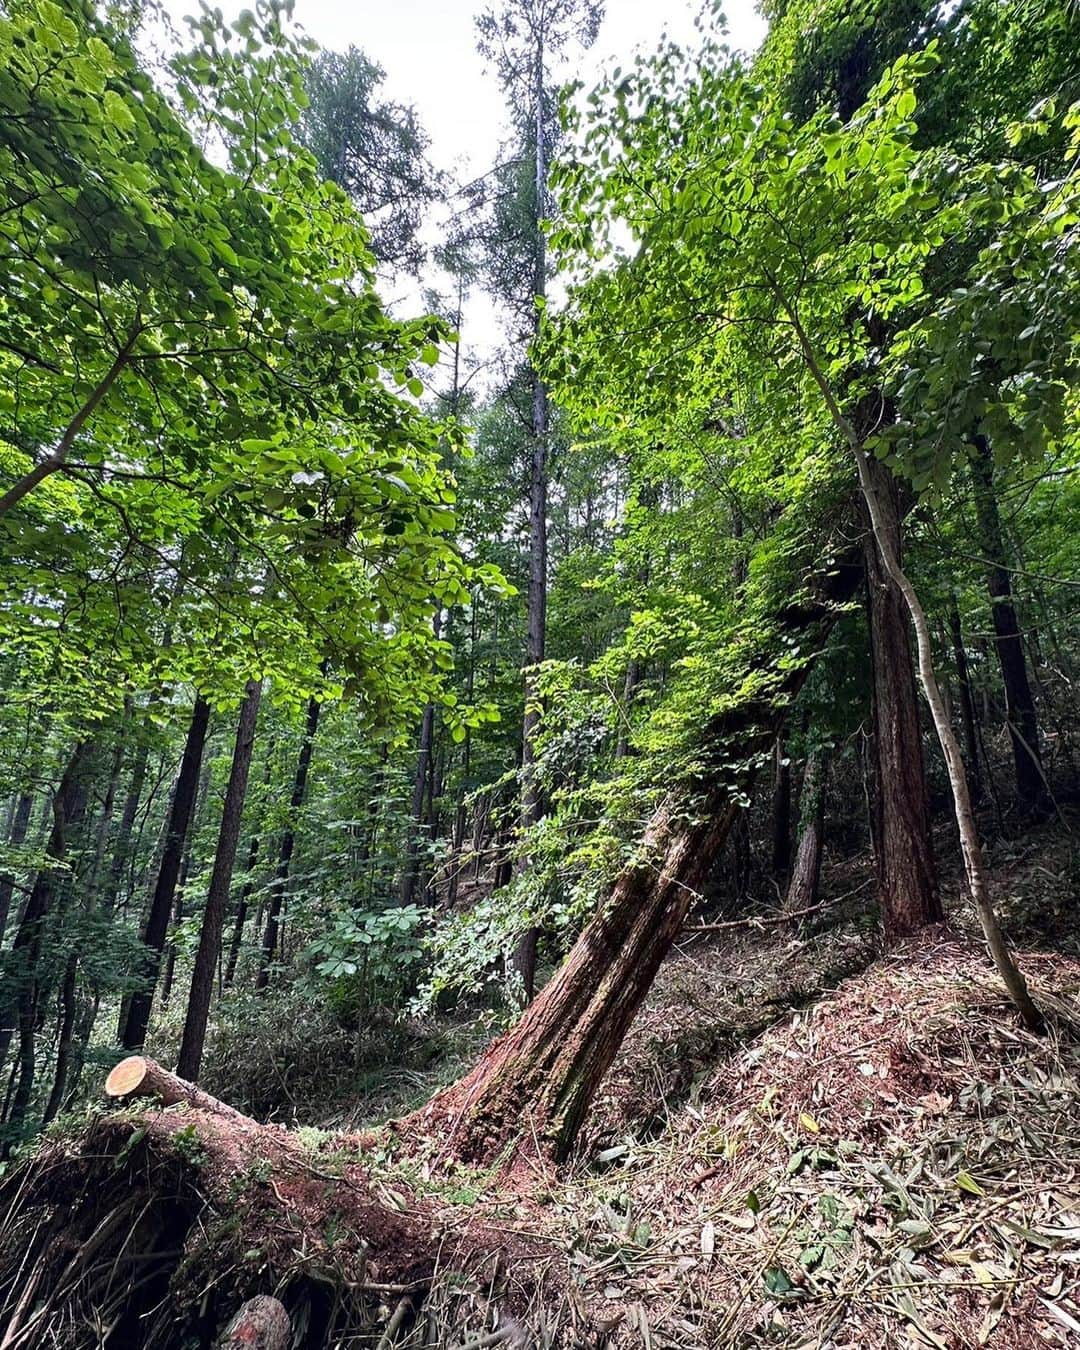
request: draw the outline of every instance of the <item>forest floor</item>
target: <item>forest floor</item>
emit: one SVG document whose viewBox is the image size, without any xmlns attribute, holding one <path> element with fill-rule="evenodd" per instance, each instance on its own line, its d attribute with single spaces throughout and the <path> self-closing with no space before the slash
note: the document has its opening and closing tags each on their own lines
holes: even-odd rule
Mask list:
<svg viewBox="0 0 1080 1350">
<path fill-rule="evenodd" d="M 422 1346 L 702 1347 L 1020 1347 L 1080 1346 L 1080 930 L 1074 842 L 1053 826 L 994 850 L 995 893 L 1036 996 L 1058 1010 L 1043 1037 L 1024 1032 L 1005 1000 L 963 906 L 951 906 L 952 927 L 880 956 L 860 859 L 831 869 L 826 908 L 799 932 L 766 922 L 688 938 L 666 964 L 596 1106 L 577 1162 L 566 1169 L 484 1173 L 444 1160 L 436 1139 L 422 1156 L 382 1130 L 324 1132 L 242 1124 L 185 1107 L 98 1116 L 80 1135 L 57 1134 L 0 1194 L 0 1299 L 8 1346 L 89 1346 L 91 1328 L 114 1327 L 112 1345 L 174 1346 L 168 1327 L 214 1327 L 239 1298 L 272 1291 L 288 1305 L 305 1344 L 418 1350 Z M 19 1275 L 5 1254 L 20 1252 Z"/>
</svg>

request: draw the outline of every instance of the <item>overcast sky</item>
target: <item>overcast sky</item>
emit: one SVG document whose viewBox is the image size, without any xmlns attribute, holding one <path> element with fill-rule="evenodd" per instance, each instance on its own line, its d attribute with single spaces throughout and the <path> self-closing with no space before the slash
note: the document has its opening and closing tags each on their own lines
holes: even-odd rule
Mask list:
<svg viewBox="0 0 1080 1350">
<path fill-rule="evenodd" d="M 505 131 L 505 110 L 497 82 L 476 51 L 474 17 L 491 0 L 295 0 L 294 19 L 321 46 L 339 50 L 355 44 L 386 70 L 385 95 L 399 102 L 414 105 L 431 142 L 431 159 L 460 184 L 485 172 L 495 163 Z M 626 62 L 638 47 L 654 48 L 663 33 L 690 46 L 696 42 L 695 20 L 703 0 L 607 0 L 605 17 L 595 47 L 565 69 L 565 78 L 579 77 L 589 84 L 604 64 Z M 483 359 L 499 341 L 499 325 L 490 303 L 480 296 L 472 298 L 463 328 L 463 344 Z M 756 11 L 756 0 L 730 0 L 726 7 L 731 45 L 751 51 L 764 35 L 764 24 Z M 416 313 L 420 303 L 418 288 L 399 284 L 384 296 L 398 314 Z M 177 20 L 198 8 L 194 0 L 164 0 Z M 215 0 L 229 19 L 244 7 L 244 0 Z"/>
<path fill-rule="evenodd" d="M 431 139 L 433 158 L 439 167 L 449 170 L 461 163 L 462 174 L 484 172 L 495 156 L 504 115 L 499 88 L 476 51 L 474 16 L 483 6 L 483 0 L 295 0 L 294 18 L 321 46 L 342 49 L 354 43 L 387 70 L 386 91 L 399 101 L 415 104 Z M 693 22 L 701 0 L 609 0 L 597 44 L 570 74 L 587 79 L 608 59 L 625 60 L 638 45 L 654 46 L 665 30 L 676 40 L 691 43 L 695 35 Z M 752 0 L 731 0 L 727 9 L 733 45 L 749 50 L 758 43 L 764 29 Z M 184 0 L 171 0 L 178 10 Z"/>
</svg>

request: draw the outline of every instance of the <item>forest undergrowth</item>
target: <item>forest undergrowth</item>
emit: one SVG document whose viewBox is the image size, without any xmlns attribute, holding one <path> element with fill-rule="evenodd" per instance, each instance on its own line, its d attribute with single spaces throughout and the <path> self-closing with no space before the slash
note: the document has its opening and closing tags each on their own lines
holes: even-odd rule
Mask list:
<svg viewBox="0 0 1080 1350">
<path fill-rule="evenodd" d="M 1027 978 L 1053 1022 L 1044 1037 L 1024 1031 L 988 969 L 972 915 L 957 904 L 942 927 L 884 954 L 864 894 L 869 858 L 855 855 L 832 869 L 818 915 L 779 925 L 769 911 L 714 933 L 688 933 L 670 957 L 602 1089 L 576 1158 L 561 1170 L 523 1154 L 483 1170 L 456 1162 L 445 1138 L 418 1139 L 372 1119 L 427 1097 L 475 1047 L 483 1025 L 436 1031 L 430 1064 L 388 1097 L 385 1082 L 326 1109 L 323 1128 L 288 1129 L 182 1105 L 148 1110 L 138 1103 L 57 1124 L 31 1164 L 9 1175 L 1 1195 L 5 1345 L 89 1346 L 137 1324 L 145 1346 L 192 1346 L 242 1299 L 270 1290 L 290 1311 L 295 1345 L 569 1346 L 1071 1346 L 1080 1326 L 1080 1031 L 1080 941 L 1076 936 L 1075 842 L 1058 820 L 992 849 L 996 890 Z"/>
</svg>

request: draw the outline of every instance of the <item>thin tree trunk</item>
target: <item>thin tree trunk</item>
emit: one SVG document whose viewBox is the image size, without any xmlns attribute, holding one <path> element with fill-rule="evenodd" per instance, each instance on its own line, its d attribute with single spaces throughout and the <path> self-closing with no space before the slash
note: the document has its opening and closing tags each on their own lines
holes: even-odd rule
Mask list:
<svg viewBox="0 0 1080 1350">
<path fill-rule="evenodd" d="M 61 1011 L 57 1039 L 57 1054 L 50 1094 L 43 1114 L 42 1126 L 49 1124 L 58 1112 L 66 1094 L 69 1074 L 74 1057 L 79 965 L 82 953 L 81 939 L 69 953 L 59 994 Z M 108 840 L 123 758 L 125 730 L 130 718 L 131 703 L 129 698 L 125 703 L 124 718 L 117 729 L 111 763 L 100 815 L 95 832 L 96 840 L 90 867 L 81 882 L 82 896 L 81 908 L 84 918 L 89 917 L 97 907 L 99 880 Z"/>
<path fill-rule="evenodd" d="M 547 390 L 538 372 L 533 370 L 532 449 L 530 472 L 529 559 L 526 666 L 533 672 L 545 659 L 547 591 L 548 419 L 549 414 Z M 537 34 L 533 88 L 533 127 L 535 166 L 535 219 L 533 223 L 535 248 L 533 288 L 536 299 L 542 302 L 547 292 L 547 266 L 545 237 L 541 227 L 547 193 L 547 172 L 544 109 L 545 46 L 543 33 Z M 539 822 L 543 813 L 542 793 L 535 769 L 535 740 L 541 716 L 535 673 L 528 674 L 525 683 L 525 705 L 522 745 L 522 799 L 520 823 L 523 835 Z M 515 951 L 513 964 L 527 1002 L 534 996 L 538 932 L 534 927 L 523 934 Z M 534 336 L 539 336 L 540 310 L 538 305 Z"/>
<path fill-rule="evenodd" d="M 811 907 L 817 902 L 824 843 L 824 821 L 828 764 L 827 752 L 815 750 L 808 756 L 804 770 L 800 802 L 801 831 L 790 883 L 785 897 L 784 910 L 790 913 L 799 913 Z"/>
<path fill-rule="evenodd" d="M 889 574 L 872 530 L 864 544 L 872 668 L 877 820 L 875 857 L 879 899 L 886 941 L 894 944 L 926 925 L 943 921 L 933 848 L 930 811 L 917 694 L 904 598 Z M 888 546 L 898 560 L 902 554 L 898 489 L 891 472 L 876 459 L 868 462 Z"/>
<path fill-rule="evenodd" d="M 420 844 L 425 822 L 425 793 L 429 787 L 434 742 L 435 708 L 433 702 L 427 702 L 421 722 L 417 759 L 414 775 L 406 844 L 406 858 L 401 887 L 401 905 L 407 906 L 413 903 L 421 873 Z M 437 642 L 441 634 L 442 618 L 441 610 L 436 613 L 433 623 L 434 635 Z M 430 810 L 426 820 L 430 826 Z"/>
<path fill-rule="evenodd" d="M 269 979 L 269 968 L 278 947 L 280 915 L 295 845 L 296 830 L 300 811 L 304 801 L 314 742 L 319 722 L 321 705 L 314 696 L 309 700 L 303 737 L 298 757 L 289 807 L 289 814 L 280 847 L 277 868 L 272 885 L 256 983 L 257 990 L 265 989 Z"/>
<path fill-rule="evenodd" d="M 193 709 L 169 814 L 163 852 L 142 940 L 146 953 L 143 973 L 145 985 L 132 994 L 117 1032 L 120 1043 L 125 1049 L 140 1049 L 145 1041 L 159 968 L 175 897 L 177 881 L 194 806 L 210 714 L 209 703 L 197 696 Z"/>
<path fill-rule="evenodd" d="M 146 778 L 150 749 L 149 737 L 142 735 L 139 740 L 113 849 L 108 886 L 109 903 L 113 909 L 117 909 L 124 876 L 132 861 L 132 844 L 135 826 Z"/>
<path fill-rule="evenodd" d="M 967 769 L 973 802 L 978 803 L 983 796 L 974 698 L 971 686 L 969 668 L 958 606 L 955 595 L 951 595 L 949 601 L 949 627 L 958 684 L 960 710 Z"/>
<path fill-rule="evenodd" d="M 967 885 L 977 911 L 992 959 L 1026 1027 L 1039 1030 L 1044 1023 L 1004 938 L 990 896 L 986 868 L 961 752 L 943 703 L 934 668 L 930 628 L 920 600 L 893 549 L 888 519 L 879 503 L 869 459 L 851 421 L 843 414 L 800 320 L 779 288 L 775 288 L 776 296 L 791 323 L 810 374 L 819 388 L 834 424 L 848 444 L 855 459 L 860 487 L 870 516 L 872 529 L 886 570 L 899 589 L 908 608 L 916 633 L 919 676 L 943 753 L 951 787 Z"/>
<path fill-rule="evenodd" d="M 195 1082 L 199 1075 L 225 913 L 238 844 L 262 688 L 261 680 L 248 680 L 240 710 L 230 774 L 223 806 L 221 823 L 194 966 L 177 1068 L 180 1076 Z"/>
<path fill-rule="evenodd" d="M 782 882 L 791 871 L 792 855 L 791 830 L 791 808 L 792 802 L 790 762 L 785 752 L 784 737 L 778 736 L 774 752 L 774 780 L 772 800 L 772 842 L 771 869 L 773 877 Z"/>
<path fill-rule="evenodd" d="M 231 986 L 234 980 L 239 953 L 242 945 L 251 893 L 254 888 L 254 872 L 258 862 L 261 847 L 260 827 L 256 825 L 252 830 L 245 879 L 241 892 L 226 965 L 224 982 L 226 987 Z M 272 739 L 268 747 L 265 761 L 263 783 L 264 799 L 272 780 L 275 756 L 276 740 Z"/>
<path fill-rule="evenodd" d="M 241 891 L 226 963 L 224 977 L 224 987 L 230 987 L 233 983 L 239 954 L 242 944 L 250 897 L 253 886 L 253 874 L 258 862 L 260 847 L 260 840 L 258 832 L 253 832 L 250 842 L 246 868 L 247 875 Z"/>
<path fill-rule="evenodd" d="M 57 1055 L 52 1086 L 42 1119 L 42 1126 L 48 1125 L 56 1116 L 64 1097 L 72 1054 L 77 1004 L 76 996 L 79 953 L 73 950 L 68 959 L 60 992 L 61 1017 L 57 1041 Z"/>
<path fill-rule="evenodd" d="M 9 846 L 13 849 L 19 848 L 25 842 L 34 801 L 33 793 L 25 790 L 18 797 L 8 839 Z M 10 912 L 10 907 L 15 881 L 14 875 L 8 871 L 0 875 L 0 945 L 2 945 Z"/>
<path fill-rule="evenodd" d="M 44 924 L 52 908 L 62 881 L 50 863 L 61 864 L 65 859 L 72 829 L 80 823 L 85 813 L 87 789 L 87 770 L 92 742 L 84 741 L 77 745 L 53 798 L 53 823 L 46 849 L 46 865 L 40 870 L 25 907 L 12 947 L 3 1009 L 0 1013 L 0 1066 L 4 1062 L 15 1023 L 19 1032 L 18 1077 L 8 1120 L 2 1155 L 6 1158 L 19 1137 L 31 1101 L 36 1070 L 35 1035 L 39 993 L 37 979 Z"/>
<path fill-rule="evenodd" d="M 616 760 L 624 759 L 630 755 L 632 726 L 630 719 L 630 713 L 638 687 L 641 681 L 641 664 L 635 659 L 631 658 L 628 662 L 624 680 L 622 702 L 618 709 L 618 728 L 615 751 Z"/>
<path fill-rule="evenodd" d="M 995 635 L 995 646 L 1001 671 L 1018 794 L 1024 806 L 1037 810 L 1045 808 L 1047 793 L 1041 758 L 1038 721 L 1028 675 L 1026 658 L 1014 604 L 994 483 L 992 454 L 985 438 L 977 435 L 972 466 L 975 503 L 982 543 L 988 562 L 987 580 Z"/>
</svg>

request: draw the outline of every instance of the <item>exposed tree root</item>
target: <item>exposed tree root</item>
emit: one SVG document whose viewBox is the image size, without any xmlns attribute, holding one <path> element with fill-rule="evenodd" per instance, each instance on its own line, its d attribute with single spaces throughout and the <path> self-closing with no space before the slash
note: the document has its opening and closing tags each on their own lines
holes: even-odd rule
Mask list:
<svg viewBox="0 0 1080 1350">
<path fill-rule="evenodd" d="M 367 1346 L 390 1350 L 462 1343 L 501 1331 L 506 1339 L 525 1320 L 553 1252 L 540 1240 L 479 1225 L 447 1224 L 432 1205 L 376 1178 L 364 1167 L 356 1140 L 343 1140 L 341 1152 L 311 1152 L 283 1129 L 259 1125 L 209 1098 L 207 1102 L 95 1116 L 77 1136 L 55 1135 L 0 1184 L 0 1345 L 5 1350 L 99 1350 L 177 1350 L 228 1344 L 229 1326 L 244 1302 L 258 1296 L 279 1301 L 291 1324 L 290 1347 Z M 150 1078 L 164 1073 L 151 1064 Z"/>
</svg>

